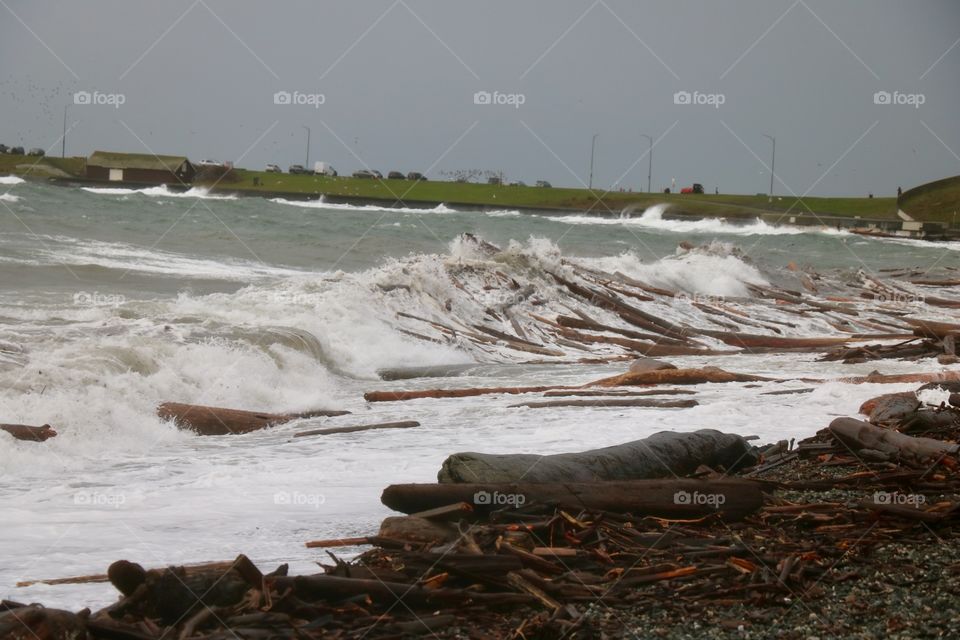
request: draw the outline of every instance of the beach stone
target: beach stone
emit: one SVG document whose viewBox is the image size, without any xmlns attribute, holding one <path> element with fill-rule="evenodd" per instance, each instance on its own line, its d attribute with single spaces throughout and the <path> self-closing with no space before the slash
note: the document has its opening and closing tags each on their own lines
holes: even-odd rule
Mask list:
<svg viewBox="0 0 960 640">
<path fill-rule="evenodd" d="M 640 357 L 631 362 L 628 370 L 633 373 L 641 373 L 669 369 L 676 369 L 677 367 L 667 362 L 647 357 Z"/>
<path fill-rule="evenodd" d="M 902 392 L 900 393 L 885 394 L 869 400 L 863 403 L 860 408 L 861 413 L 868 416 L 868 421 L 874 424 L 892 421 L 901 421 L 908 416 L 914 413 L 922 405 L 914 392 Z"/>
<path fill-rule="evenodd" d="M 942 354 L 937 357 L 938 364 L 947 365 L 960 363 L 960 357 L 953 355 L 946 354 Z"/>
<path fill-rule="evenodd" d="M 418 543 L 442 543 L 452 540 L 457 537 L 457 533 L 447 524 L 432 521 L 425 518 L 414 516 L 392 516 L 386 518 L 382 521 L 379 533 L 382 537 Z"/>
</svg>

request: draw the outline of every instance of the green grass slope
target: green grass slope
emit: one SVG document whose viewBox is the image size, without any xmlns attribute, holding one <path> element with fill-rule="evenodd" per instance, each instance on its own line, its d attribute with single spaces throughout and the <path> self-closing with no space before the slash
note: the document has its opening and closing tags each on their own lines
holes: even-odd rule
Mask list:
<svg viewBox="0 0 960 640">
<path fill-rule="evenodd" d="M 951 225 L 960 221 L 960 176 L 954 176 L 921 185 L 904 192 L 901 203 L 901 209 L 917 220 L 943 222 Z"/>
</svg>

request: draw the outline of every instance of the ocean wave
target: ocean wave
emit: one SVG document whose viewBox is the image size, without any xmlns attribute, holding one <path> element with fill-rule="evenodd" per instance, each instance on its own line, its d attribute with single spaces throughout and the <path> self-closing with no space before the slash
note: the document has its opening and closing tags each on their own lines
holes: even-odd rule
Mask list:
<svg viewBox="0 0 960 640">
<path fill-rule="evenodd" d="M 0 201 L 7 202 L 18 202 L 20 199 L 20 197 L 12 194 L 6 193 L 2 193 L 0 196 Z"/>
<path fill-rule="evenodd" d="M 276 198 L 269 200 L 273 203 L 304 208 L 350 211 L 371 212 L 389 212 L 423 214 L 438 214 L 457 213 L 457 210 L 451 208 L 442 203 L 432 208 L 393 207 L 378 205 L 354 205 L 342 203 L 331 203 L 322 197 L 316 200 L 290 200 L 283 198 Z"/>
<path fill-rule="evenodd" d="M 193 187 L 186 191 L 173 191 L 166 184 L 139 189 L 112 187 L 80 187 L 83 191 L 99 195 L 129 195 L 140 194 L 153 197 L 186 198 L 208 200 L 237 200 L 237 195 L 225 195 L 211 194 L 207 188 L 201 187 Z"/>
<path fill-rule="evenodd" d="M 553 221 L 567 224 L 588 225 L 616 225 L 631 226 L 651 230 L 682 234 L 718 234 L 744 236 L 761 235 L 794 235 L 808 233 L 828 233 L 832 234 L 843 233 L 827 227 L 800 227 L 772 225 L 758 218 L 745 222 L 738 223 L 730 222 L 724 218 L 705 218 L 697 220 L 666 219 L 662 215 L 670 208 L 669 204 L 658 204 L 648 207 L 639 217 L 626 214 L 616 217 L 606 217 L 598 215 L 578 215 L 544 216 Z"/>
<path fill-rule="evenodd" d="M 11 175 L 5 176 L 0 176 L 0 185 L 15 185 L 24 183 L 26 181 L 24 179 L 17 176 Z"/>
</svg>

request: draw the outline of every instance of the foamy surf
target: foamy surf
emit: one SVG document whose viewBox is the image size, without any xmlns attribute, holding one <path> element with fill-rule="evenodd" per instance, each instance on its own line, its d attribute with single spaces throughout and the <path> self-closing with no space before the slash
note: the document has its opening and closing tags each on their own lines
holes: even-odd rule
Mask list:
<svg viewBox="0 0 960 640">
<path fill-rule="evenodd" d="M 6 193 L 2 193 L 0 196 L 0 201 L 5 202 L 18 202 L 20 199 L 20 197 L 12 194 Z"/>
<path fill-rule="evenodd" d="M 211 194 L 207 188 L 199 187 L 193 187 L 185 191 L 173 191 L 166 185 L 137 189 L 110 187 L 80 187 L 84 192 L 100 195 L 129 195 L 140 194 L 152 197 L 183 198 L 209 200 L 236 200 L 238 196 L 230 195 Z"/>
<path fill-rule="evenodd" d="M 458 212 L 442 203 L 431 208 L 425 208 L 397 207 L 377 205 L 354 205 L 342 203 L 331 203 L 322 197 L 316 200 L 290 200 L 283 198 L 274 198 L 269 201 L 278 204 L 304 208 L 349 211 L 366 212 L 388 212 L 422 214 L 439 214 L 454 213 Z"/>
<path fill-rule="evenodd" d="M 812 228 L 772 225 L 758 218 L 742 222 L 731 222 L 724 218 L 706 218 L 695 220 L 666 219 L 662 216 L 669 208 L 669 204 L 658 204 L 648 208 L 639 216 L 624 214 L 618 217 L 607 217 L 599 215 L 580 215 L 544 216 L 553 221 L 567 224 L 586 225 L 618 225 L 679 234 L 718 234 L 744 236 L 761 235 L 794 235 L 806 233 L 818 233 L 830 230 L 818 227 Z"/>
<path fill-rule="evenodd" d="M 5 176 L 0 176 L 0 185 L 15 185 L 24 183 L 26 181 L 24 179 L 17 176 L 11 175 Z"/>
</svg>

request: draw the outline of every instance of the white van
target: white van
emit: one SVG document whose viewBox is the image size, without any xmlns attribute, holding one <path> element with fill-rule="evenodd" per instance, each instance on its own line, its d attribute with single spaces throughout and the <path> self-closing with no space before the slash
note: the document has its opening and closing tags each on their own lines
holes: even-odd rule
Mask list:
<svg viewBox="0 0 960 640">
<path fill-rule="evenodd" d="M 330 164 L 326 162 L 315 162 L 314 171 L 314 175 L 336 176 L 338 175 L 337 171 Z"/>
</svg>

